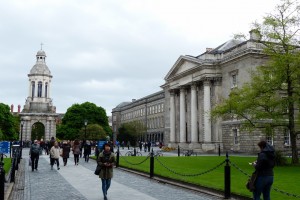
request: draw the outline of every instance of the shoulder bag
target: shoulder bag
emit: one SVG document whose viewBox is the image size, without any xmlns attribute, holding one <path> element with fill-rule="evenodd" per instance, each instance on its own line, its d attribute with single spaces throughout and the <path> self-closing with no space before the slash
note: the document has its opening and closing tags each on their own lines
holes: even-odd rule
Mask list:
<svg viewBox="0 0 300 200">
<path fill-rule="evenodd" d="M 246 188 L 251 192 L 254 192 L 255 190 L 255 186 L 258 174 L 256 170 L 255 172 L 252 173 L 251 178 L 250 176 L 246 184 Z"/>
</svg>

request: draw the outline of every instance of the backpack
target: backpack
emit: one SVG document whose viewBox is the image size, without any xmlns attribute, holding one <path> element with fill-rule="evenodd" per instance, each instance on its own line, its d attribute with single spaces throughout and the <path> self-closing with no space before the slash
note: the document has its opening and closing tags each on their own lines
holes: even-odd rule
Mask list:
<svg viewBox="0 0 300 200">
<path fill-rule="evenodd" d="M 37 155 L 39 155 L 40 151 L 39 146 L 37 145 L 32 145 L 31 150 L 32 154 Z"/>
</svg>

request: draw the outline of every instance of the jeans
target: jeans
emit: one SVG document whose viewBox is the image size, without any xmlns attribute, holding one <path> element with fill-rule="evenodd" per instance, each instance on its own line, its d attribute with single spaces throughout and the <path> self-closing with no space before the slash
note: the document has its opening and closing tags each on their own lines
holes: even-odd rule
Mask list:
<svg viewBox="0 0 300 200">
<path fill-rule="evenodd" d="M 107 195 L 107 192 L 109 188 L 111 183 L 111 179 L 101 179 L 102 183 L 102 188 L 103 194 L 106 198 Z"/>
<path fill-rule="evenodd" d="M 253 193 L 253 199 L 256 200 L 260 200 L 261 193 L 263 193 L 263 199 L 266 200 L 270 200 L 270 195 L 271 187 L 273 183 L 274 177 L 272 176 L 259 176 L 256 181 L 256 189 Z"/>
<path fill-rule="evenodd" d="M 38 168 L 38 163 L 39 157 L 38 153 L 37 155 L 33 155 L 32 153 L 31 158 L 31 163 L 32 161 L 31 165 L 32 163 L 31 167 L 32 165 L 32 171 L 35 171 L 33 170 Z"/>
<path fill-rule="evenodd" d="M 74 161 L 76 165 L 79 161 L 79 154 L 74 154 Z"/>
</svg>

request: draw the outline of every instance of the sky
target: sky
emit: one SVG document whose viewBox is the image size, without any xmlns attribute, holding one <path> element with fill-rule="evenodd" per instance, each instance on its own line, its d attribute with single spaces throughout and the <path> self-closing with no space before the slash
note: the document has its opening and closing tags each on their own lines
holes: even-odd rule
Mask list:
<svg viewBox="0 0 300 200">
<path fill-rule="evenodd" d="M 181 54 L 196 56 L 202 54 L 206 48 L 214 48 L 233 38 L 233 34 L 240 33 L 248 34 L 254 21 L 260 22 L 264 16 L 272 11 L 279 0 L 254 0 L 250 1 L 240 0 L 211 0 L 207 1 L 201 0 L 93 0 L 10 0 L 0 2 L 0 102 L 9 105 L 14 104 L 15 112 L 18 105 L 24 106 L 28 93 L 29 82 L 28 75 L 31 69 L 36 62 L 36 53 L 41 49 L 41 45 L 47 56 L 46 63 L 53 76 L 51 86 L 51 97 L 58 113 L 65 113 L 69 107 L 76 103 L 91 102 L 106 109 L 107 115 L 111 115 L 112 109 L 122 102 L 138 99 L 161 90 L 160 86 L 164 84 L 164 78 Z"/>
</svg>

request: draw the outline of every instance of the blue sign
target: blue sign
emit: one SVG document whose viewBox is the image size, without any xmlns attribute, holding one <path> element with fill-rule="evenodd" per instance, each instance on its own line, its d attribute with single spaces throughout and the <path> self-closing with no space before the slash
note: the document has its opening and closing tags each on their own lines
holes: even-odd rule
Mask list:
<svg viewBox="0 0 300 200">
<path fill-rule="evenodd" d="M 107 141 L 105 140 L 99 140 L 97 145 L 99 150 L 102 151 L 105 143 L 107 143 Z"/>
<path fill-rule="evenodd" d="M 0 153 L 2 153 L 6 154 L 10 153 L 10 142 L 6 141 L 1 141 L 0 144 Z"/>
</svg>

